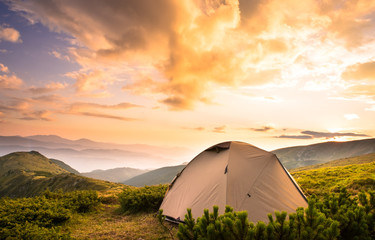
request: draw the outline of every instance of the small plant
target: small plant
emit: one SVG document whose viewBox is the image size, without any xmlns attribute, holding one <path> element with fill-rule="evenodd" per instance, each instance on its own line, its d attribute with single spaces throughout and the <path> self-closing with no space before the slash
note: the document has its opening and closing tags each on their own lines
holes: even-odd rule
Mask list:
<svg viewBox="0 0 375 240">
<path fill-rule="evenodd" d="M 191 209 L 187 209 L 184 222 L 179 225 L 177 237 L 182 240 L 211 239 L 239 239 L 258 240 L 262 239 L 279 240 L 295 240 L 318 239 L 324 240 L 375 239 L 375 191 L 369 191 L 368 193 L 362 192 L 356 197 L 352 197 L 346 189 L 341 189 L 339 193 L 327 195 L 321 200 L 314 196 L 310 197 L 307 208 L 298 208 L 295 213 L 288 214 L 285 212 L 276 212 L 268 215 L 268 224 L 260 221 L 255 224 L 248 221 L 247 212 L 234 212 L 232 207 L 227 206 L 224 214 L 218 215 L 218 207 L 214 205 L 212 214 L 205 208 L 203 215 L 195 220 L 191 213 Z"/>
<path fill-rule="evenodd" d="M 163 199 L 167 189 L 167 185 L 154 185 L 156 186 L 151 186 L 139 187 L 141 188 L 127 186 L 119 195 L 119 199 L 121 211 L 125 213 L 148 212 L 156 212 L 159 208 Z"/>
<path fill-rule="evenodd" d="M 0 239 L 70 239 L 70 233 L 62 232 L 60 226 L 70 220 L 73 213 L 82 213 L 92 211 L 99 205 L 99 199 L 95 191 L 79 191 L 64 193 L 62 191 L 56 192 L 45 191 L 42 196 L 30 198 L 20 198 L 16 199 L 4 198 L 0 199 Z"/>
</svg>

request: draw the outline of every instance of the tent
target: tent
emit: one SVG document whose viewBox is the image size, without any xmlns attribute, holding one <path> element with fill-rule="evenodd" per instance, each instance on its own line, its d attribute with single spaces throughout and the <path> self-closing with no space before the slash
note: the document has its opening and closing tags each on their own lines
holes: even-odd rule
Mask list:
<svg viewBox="0 0 375 240">
<path fill-rule="evenodd" d="M 224 142 L 213 146 L 207 149 L 194 158 L 173 180 L 167 193 L 166 194 L 160 207 L 168 220 L 175 221 L 183 221 L 188 208 L 191 208 L 193 217 L 196 218 L 202 216 L 204 208 L 212 211 L 212 207 L 216 204 L 219 208 L 219 213 L 223 215 L 226 205 L 233 207 L 235 211 L 241 211 L 246 210 L 250 221 L 256 222 L 260 220 L 268 222 L 267 214 L 277 211 L 281 211 L 294 212 L 297 207 L 306 207 L 307 203 L 306 198 L 301 190 L 290 174 L 283 166 L 275 154 L 265 151 L 247 143 L 231 141 L 233 142 Z"/>
</svg>

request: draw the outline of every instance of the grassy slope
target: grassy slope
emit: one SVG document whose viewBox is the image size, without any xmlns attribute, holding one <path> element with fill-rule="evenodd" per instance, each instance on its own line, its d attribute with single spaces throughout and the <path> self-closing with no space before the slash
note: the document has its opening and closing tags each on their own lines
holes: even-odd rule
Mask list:
<svg viewBox="0 0 375 240">
<path fill-rule="evenodd" d="M 375 154 L 367 154 L 361 156 L 332 161 L 328 163 L 292 170 L 291 173 L 301 187 L 308 196 L 314 194 L 319 196 L 328 193 L 337 191 L 342 187 L 346 187 L 351 193 L 356 194 L 362 190 L 375 190 Z"/>
<path fill-rule="evenodd" d="M 0 157 L 0 175 L 3 175 L 12 171 L 36 172 L 42 172 L 51 174 L 55 175 L 57 174 L 68 173 L 68 171 L 62 168 L 49 159 L 45 157 L 39 153 L 34 151 L 29 152 L 17 152 L 13 153 Z"/>
<path fill-rule="evenodd" d="M 73 173 L 79 175 L 80 173 L 76 170 L 70 166 L 66 164 L 62 161 L 55 159 L 50 159 L 52 162 L 56 164 L 60 167 L 71 173 Z"/>
<path fill-rule="evenodd" d="M 64 191 L 83 190 L 89 189 L 101 191 L 110 191 L 123 188 L 121 184 L 112 183 L 76 175 L 67 171 L 49 159 L 37 152 L 31 151 L 33 152 L 19 152 L 13 153 L 0 157 L 0 197 L 4 196 L 15 197 L 28 197 L 38 195 L 47 189 L 47 188 L 53 191 L 60 189 Z"/>
<path fill-rule="evenodd" d="M 170 239 L 169 235 L 162 227 L 155 216 L 155 213 L 143 213 L 127 215 L 119 214 L 117 211 L 118 205 L 103 205 L 99 211 L 81 216 L 74 216 L 74 218 L 68 226 L 74 238 L 79 239 L 120 239 L 124 240 L 131 239 Z M 177 225 L 172 225 L 166 222 L 166 225 L 173 229 L 172 231 L 176 237 L 177 229 Z"/>
</svg>

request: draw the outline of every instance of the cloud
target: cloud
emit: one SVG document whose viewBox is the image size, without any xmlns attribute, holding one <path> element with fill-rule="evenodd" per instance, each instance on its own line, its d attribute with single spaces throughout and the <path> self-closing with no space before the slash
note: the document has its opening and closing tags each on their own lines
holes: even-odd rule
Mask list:
<svg viewBox="0 0 375 240">
<path fill-rule="evenodd" d="M 142 107 L 139 105 L 125 102 L 112 105 L 108 105 L 95 103 L 81 102 L 74 102 L 76 103 L 72 103 L 68 106 L 68 110 L 63 113 L 68 114 L 95 117 L 102 118 L 119 120 L 124 121 L 134 121 L 139 119 L 134 118 L 119 116 L 120 115 L 110 114 L 97 111 L 100 110 L 125 110 L 131 108 L 138 107 Z"/>
<path fill-rule="evenodd" d="M 293 0 L 281 1 L 275 0 L 257 1 L 239 0 L 195 0 L 161 0 L 157 1 L 141 0 L 108 1 L 92 0 L 89 5 L 81 1 L 67 0 L 43 1 L 34 0 L 26 1 L 13 0 L 9 3 L 12 10 L 21 12 L 33 23 L 40 22 L 54 31 L 67 33 L 75 43 L 70 49 L 70 58 L 82 66 L 81 71 L 70 75 L 76 80 L 75 86 L 78 94 L 86 94 L 105 90 L 116 81 L 124 81 L 124 89 L 149 95 L 150 91 L 162 103 L 175 110 L 184 109 L 193 109 L 198 102 L 209 103 L 211 90 L 221 86 L 258 86 L 273 82 L 292 81 L 293 77 L 299 79 L 303 67 L 308 67 L 308 63 L 316 61 L 310 52 L 318 52 L 320 63 L 324 57 L 320 53 L 330 52 L 333 46 L 345 44 L 348 49 L 368 43 L 373 37 L 375 19 L 374 15 L 375 3 L 364 0 L 339 2 L 333 0 L 321 1 L 307 0 L 302 2 Z M 134 77 L 141 67 L 148 68 L 143 72 L 149 79 L 147 89 L 142 89 L 146 82 L 145 78 Z M 293 67 L 297 58 L 306 58 L 305 64 L 298 67 Z M 64 58 L 59 52 L 51 52 L 55 57 Z M 357 77 L 357 72 L 348 74 Z"/>
<path fill-rule="evenodd" d="M 370 136 L 365 134 L 351 133 L 352 132 L 345 133 L 333 132 L 335 133 L 327 132 L 320 132 L 312 131 L 306 130 L 308 131 L 302 131 L 301 134 L 303 135 L 285 135 L 275 136 L 275 138 L 279 138 L 298 139 L 309 139 L 324 138 L 328 139 L 338 137 L 370 137 Z"/>
<path fill-rule="evenodd" d="M 260 128 L 250 128 L 251 131 L 262 132 L 266 132 L 275 128 L 268 126 L 264 126 Z"/>
<path fill-rule="evenodd" d="M 57 111 L 55 109 L 58 104 L 51 102 L 46 102 L 42 103 L 42 102 L 34 99 L 26 98 L 13 98 L 11 99 L 6 99 L 9 101 L 4 101 L 4 100 L 0 102 L 0 110 L 5 113 L 8 118 L 15 118 L 23 120 L 34 120 L 53 121 L 52 115 Z"/>
<path fill-rule="evenodd" d="M 31 92 L 34 94 L 42 94 L 51 92 L 64 89 L 68 87 L 69 85 L 66 83 L 56 82 L 52 82 L 47 84 L 43 87 L 30 87 L 29 90 Z"/>
<path fill-rule="evenodd" d="M 106 105 L 94 103 L 80 102 L 75 102 L 77 103 L 72 103 L 70 106 L 71 111 L 75 111 L 86 110 L 90 108 L 105 109 L 119 110 L 123 109 L 127 109 L 136 107 L 140 107 L 142 106 L 130 103 L 125 102 L 113 105 Z"/>
<path fill-rule="evenodd" d="M 280 138 L 293 139 L 310 139 L 314 138 L 312 136 L 304 135 L 281 135 L 279 136 L 274 137 L 276 138 Z"/>
<path fill-rule="evenodd" d="M 216 127 L 213 129 L 213 132 L 220 133 L 225 133 L 226 126 L 224 125 Z"/>
<path fill-rule="evenodd" d="M 22 115 L 24 116 L 19 119 L 24 120 L 39 120 L 48 121 L 52 121 L 54 120 L 51 116 L 54 112 L 46 110 L 40 110 L 42 111 L 27 112 Z"/>
<path fill-rule="evenodd" d="M 344 117 L 348 120 L 360 119 L 358 118 L 360 117 L 356 114 L 345 114 Z"/>
<path fill-rule="evenodd" d="M 0 75 L 0 89 L 18 89 L 23 85 L 23 81 L 15 75 L 13 74 L 11 75 Z"/>
<path fill-rule="evenodd" d="M 66 55 L 62 55 L 62 54 L 56 51 L 53 51 L 49 52 L 49 54 L 57 58 L 58 59 L 66 61 L 71 61 L 70 57 Z"/>
<path fill-rule="evenodd" d="M 375 99 L 375 84 L 357 84 L 359 85 L 354 85 L 345 90 L 344 94 L 349 97 L 368 97 L 374 99 Z"/>
<path fill-rule="evenodd" d="M 348 66 L 342 75 L 343 79 L 348 80 L 368 80 L 375 81 L 375 61 L 370 61 L 372 62 L 360 63 L 354 65 Z"/>
<path fill-rule="evenodd" d="M 15 43 L 21 43 L 22 41 L 20 37 L 20 34 L 16 29 L 2 26 L 0 26 L 0 42 L 3 41 L 7 41 Z"/>
<path fill-rule="evenodd" d="M 0 71 L 4 73 L 8 73 L 9 71 L 8 67 L 0 63 Z"/>
<path fill-rule="evenodd" d="M 95 70 L 88 73 L 76 72 L 72 72 L 65 75 L 67 76 L 76 79 L 75 87 L 78 94 L 79 93 L 89 93 L 93 92 L 97 90 L 105 90 L 106 86 L 108 82 L 104 73 L 100 70 Z"/>
<path fill-rule="evenodd" d="M 206 129 L 203 127 L 182 127 L 182 129 L 190 130 L 199 131 L 203 131 Z"/>
<path fill-rule="evenodd" d="M 94 117 L 103 118 L 119 120 L 124 121 L 132 121 L 139 120 L 134 118 L 130 118 L 119 116 L 113 115 L 101 113 L 89 112 L 77 112 L 73 114 L 80 115 Z"/>
<path fill-rule="evenodd" d="M 301 134 L 309 135 L 313 137 L 314 138 L 326 138 L 341 137 L 345 137 L 343 136 L 350 137 L 370 137 L 370 136 L 365 134 L 351 133 L 336 133 L 324 132 L 306 131 L 302 131 Z"/>
</svg>

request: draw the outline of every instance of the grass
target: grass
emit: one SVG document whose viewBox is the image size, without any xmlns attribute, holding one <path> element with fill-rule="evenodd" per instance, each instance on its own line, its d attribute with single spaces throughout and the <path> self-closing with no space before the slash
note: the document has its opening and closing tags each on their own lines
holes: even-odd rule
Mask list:
<svg viewBox="0 0 375 240">
<path fill-rule="evenodd" d="M 361 190 L 375 190 L 375 162 L 370 163 L 360 164 L 354 164 L 345 166 L 329 167 L 314 169 L 310 170 L 294 171 L 291 172 L 292 175 L 303 190 L 307 196 L 314 194 L 320 196 L 334 192 L 338 192 L 341 187 L 346 187 L 348 191 L 354 195 L 358 194 Z"/>
<path fill-rule="evenodd" d="M 93 180 L 72 174 L 60 174 L 51 178 L 42 170 L 38 170 L 40 174 L 30 173 L 19 170 L 23 174 L 14 174 L 14 178 L 8 178 L 9 181 L 15 183 L 19 181 L 19 188 L 27 179 L 29 188 L 31 188 L 45 184 L 50 184 L 59 188 L 68 185 L 85 188 L 91 188 L 98 191 L 102 203 L 97 211 L 83 214 L 73 214 L 72 218 L 63 227 L 64 231 L 71 231 L 71 236 L 77 239 L 133 239 L 137 240 L 144 239 L 171 239 L 170 234 L 158 221 L 156 213 L 147 213 L 125 214 L 119 213 L 120 205 L 118 201 L 118 194 L 123 191 L 124 185 L 97 180 Z M 314 194 L 321 196 L 325 194 L 338 191 L 341 187 L 345 187 L 354 195 L 358 194 L 361 190 L 375 190 L 375 154 L 369 154 L 361 157 L 344 159 L 339 161 L 333 161 L 329 163 L 291 171 L 292 175 L 308 196 Z M 172 229 L 172 234 L 176 240 L 177 225 L 165 224 L 168 228 Z M 8 172 L 8 177 L 14 173 Z M 36 192 L 40 189 L 36 189 L 31 192 Z M 29 178 L 35 178 L 31 182 Z M 94 188 L 99 186 L 99 190 Z"/>
<path fill-rule="evenodd" d="M 83 215 L 75 215 L 71 221 L 67 226 L 71 232 L 72 237 L 79 239 L 136 239 L 170 239 L 169 233 L 163 229 L 156 217 L 156 213 L 141 213 L 125 215 L 118 212 L 119 206 L 118 204 L 111 204 L 107 205 L 102 205 L 100 209 L 96 212 Z M 175 237 L 177 232 L 177 226 L 166 223 L 170 228 L 173 227 L 172 231 Z"/>
</svg>

